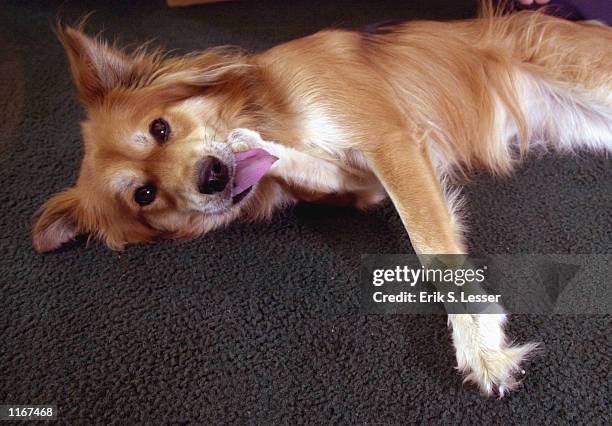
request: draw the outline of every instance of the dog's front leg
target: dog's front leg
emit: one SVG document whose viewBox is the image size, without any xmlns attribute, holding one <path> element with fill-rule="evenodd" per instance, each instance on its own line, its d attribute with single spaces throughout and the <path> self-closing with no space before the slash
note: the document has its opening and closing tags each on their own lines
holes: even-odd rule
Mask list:
<svg viewBox="0 0 612 426">
<path fill-rule="evenodd" d="M 248 129 L 239 128 L 231 131 L 226 142 L 238 150 L 251 148 L 261 148 L 278 158 L 268 174 L 279 178 L 296 187 L 308 188 L 327 193 L 334 193 L 343 192 L 351 189 L 352 183 L 350 179 L 346 179 L 346 174 L 337 163 L 327 161 L 309 154 L 275 142 L 263 140 L 258 132 Z"/>
<path fill-rule="evenodd" d="M 429 157 L 426 145 L 416 143 L 409 133 L 398 132 L 387 136 L 382 144 L 366 153 L 373 169 L 391 198 L 409 235 L 417 255 L 446 254 L 464 254 L 465 250 L 457 221 L 450 210 L 441 185 Z M 536 345 L 513 346 L 509 344 L 503 330 L 505 315 L 495 314 L 456 314 L 449 317 L 459 370 L 464 373 L 466 381 L 475 382 L 485 394 L 490 395 L 497 392 L 500 396 L 517 385 L 515 375 L 520 372 L 520 363 Z M 421 261 L 426 263 L 426 257 L 422 256 Z"/>
</svg>

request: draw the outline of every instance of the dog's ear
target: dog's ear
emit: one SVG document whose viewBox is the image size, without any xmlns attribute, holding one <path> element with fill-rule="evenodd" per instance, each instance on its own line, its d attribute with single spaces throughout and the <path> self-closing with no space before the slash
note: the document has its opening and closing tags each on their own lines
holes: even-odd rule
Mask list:
<svg viewBox="0 0 612 426">
<path fill-rule="evenodd" d="M 86 105 L 90 105 L 101 99 L 109 90 L 129 83 L 133 76 L 133 68 L 131 59 L 125 54 L 102 41 L 90 38 L 79 29 L 58 26 L 56 30 L 59 38 L 63 45 L 68 56 L 74 80 L 81 99 Z"/>
<path fill-rule="evenodd" d="M 53 196 L 42 206 L 38 219 L 34 225 L 32 232 L 32 236 L 34 248 L 40 253 L 50 251 L 58 248 L 63 244 L 75 238 L 78 233 L 77 222 L 79 201 L 78 200 L 75 188 L 71 188 Z"/>
</svg>

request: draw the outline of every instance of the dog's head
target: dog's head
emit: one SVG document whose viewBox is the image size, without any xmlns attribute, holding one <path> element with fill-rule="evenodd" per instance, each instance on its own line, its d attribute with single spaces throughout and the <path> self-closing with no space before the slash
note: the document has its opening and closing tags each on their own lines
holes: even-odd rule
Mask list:
<svg viewBox="0 0 612 426">
<path fill-rule="evenodd" d="M 158 237 L 191 237 L 226 223 L 239 215 L 251 201 L 255 192 L 248 189 L 237 194 L 233 190 L 235 157 L 232 147 L 225 142 L 228 134 L 233 127 L 250 127 L 246 89 L 250 66 L 245 55 L 235 51 L 217 50 L 176 58 L 165 58 L 159 52 L 147 53 L 141 50 L 129 55 L 100 41 L 87 37 L 81 30 L 68 27 L 57 30 L 67 53 L 78 94 L 87 111 L 87 118 L 82 124 L 84 155 L 77 184 L 49 199 L 42 208 L 33 230 L 34 247 L 41 252 L 52 250 L 82 233 L 97 236 L 112 249 L 121 249 L 125 244 L 146 242 Z"/>
</svg>

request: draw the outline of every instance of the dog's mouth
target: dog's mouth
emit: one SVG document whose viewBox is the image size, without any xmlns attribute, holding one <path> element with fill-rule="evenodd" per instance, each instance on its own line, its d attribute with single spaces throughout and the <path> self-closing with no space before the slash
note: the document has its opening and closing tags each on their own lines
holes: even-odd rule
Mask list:
<svg viewBox="0 0 612 426">
<path fill-rule="evenodd" d="M 264 176 L 278 159 L 263 149 L 259 148 L 235 153 L 234 158 L 234 174 L 232 182 L 232 204 L 235 205 L 246 199 L 256 185 Z"/>
<path fill-rule="evenodd" d="M 236 195 L 232 196 L 232 205 L 236 205 L 245 199 L 252 191 L 253 187 L 249 187 L 244 191 Z"/>
</svg>

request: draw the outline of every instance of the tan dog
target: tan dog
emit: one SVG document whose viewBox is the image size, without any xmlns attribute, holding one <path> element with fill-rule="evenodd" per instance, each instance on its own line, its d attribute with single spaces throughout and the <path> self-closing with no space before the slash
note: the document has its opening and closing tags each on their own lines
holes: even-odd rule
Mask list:
<svg viewBox="0 0 612 426">
<path fill-rule="evenodd" d="M 85 152 L 77 185 L 52 197 L 43 207 L 33 230 L 34 247 L 41 252 L 53 250 L 79 233 L 90 233 L 114 249 L 163 237 L 174 238 L 196 237 L 239 218 L 253 219 L 269 217 L 275 208 L 299 201 L 345 201 L 362 208 L 373 206 L 389 195 L 400 215 L 417 254 L 465 253 L 455 197 L 448 194 L 444 182 L 479 166 L 496 173 L 507 173 L 534 146 L 572 150 L 580 146 L 601 150 L 612 148 L 612 29 L 600 25 L 572 23 L 537 13 L 523 12 L 514 15 L 455 22 L 411 22 L 366 32 L 330 30 L 284 44 L 255 56 L 228 49 L 217 49 L 177 58 L 165 58 L 160 52 L 125 54 L 70 27 L 58 29 L 67 52 L 77 89 L 89 115 L 82 127 Z M 511 346 L 503 332 L 504 315 L 450 315 L 459 369 L 486 393 L 502 393 L 518 384 L 514 377 L 521 361 L 536 345 Z M 252 154 L 250 168 L 240 165 L 245 152 Z"/>
</svg>

